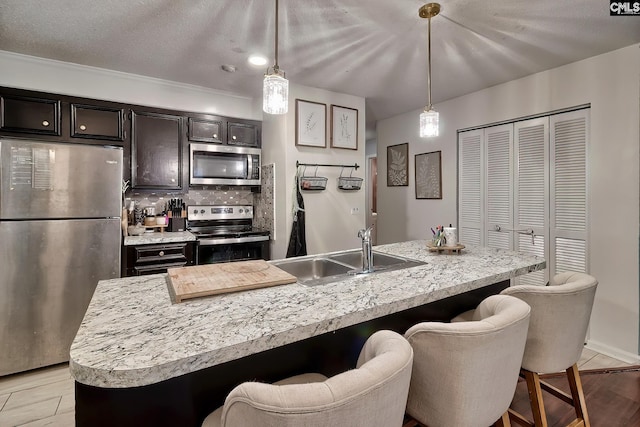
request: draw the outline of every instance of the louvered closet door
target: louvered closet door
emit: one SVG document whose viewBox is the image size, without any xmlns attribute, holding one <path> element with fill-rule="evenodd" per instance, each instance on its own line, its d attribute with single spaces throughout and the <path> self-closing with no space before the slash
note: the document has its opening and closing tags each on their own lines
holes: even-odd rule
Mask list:
<svg viewBox="0 0 640 427">
<path fill-rule="evenodd" d="M 499 126 L 490 127 L 485 129 L 486 152 L 487 163 L 486 170 L 486 211 L 485 230 L 486 242 L 485 246 L 493 248 L 499 248 L 508 250 L 513 249 L 513 196 L 512 188 L 513 164 L 512 148 L 513 144 L 513 123 Z"/>
<path fill-rule="evenodd" d="M 515 123 L 514 128 L 514 154 L 515 158 L 514 189 L 514 244 L 516 250 L 544 257 L 548 260 L 548 224 L 549 202 L 548 182 L 549 172 L 548 163 L 549 121 L 548 117 L 544 117 Z M 516 284 L 527 284 L 544 285 L 548 280 L 548 268 L 543 271 L 527 274 L 516 279 Z M 525 230 L 533 230 L 535 237 L 525 234 Z"/>
<path fill-rule="evenodd" d="M 482 234 L 483 222 L 483 198 L 482 189 L 484 184 L 483 179 L 483 169 L 484 159 L 482 147 L 483 130 L 475 130 L 460 133 L 458 137 L 459 145 L 459 180 L 458 203 L 459 211 L 458 238 L 460 243 L 480 246 L 485 243 Z"/>
<path fill-rule="evenodd" d="M 548 259 L 548 266 L 554 274 L 566 271 L 588 272 L 587 217 L 587 155 L 589 120 L 589 110 L 580 110 L 551 116 L 550 122 L 551 130 L 550 188 L 551 192 L 550 229 L 551 249 Z"/>
</svg>

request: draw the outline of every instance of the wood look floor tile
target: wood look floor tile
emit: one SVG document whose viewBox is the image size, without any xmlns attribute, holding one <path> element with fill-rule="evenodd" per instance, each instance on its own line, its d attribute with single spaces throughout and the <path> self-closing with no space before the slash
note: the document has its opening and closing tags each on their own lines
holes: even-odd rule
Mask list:
<svg viewBox="0 0 640 427">
<path fill-rule="evenodd" d="M 63 395 L 72 394 L 74 393 L 74 385 L 73 381 L 69 379 L 63 380 L 18 391 L 12 393 L 4 406 L 4 411 L 10 410 L 16 408 L 29 405 L 54 398 L 60 399 Z"/>
<path fill-rule="evenodd" d="M 59 414 L 20 425 L 19 427 L 43 427 L 47 426 L 52 427 L 75 427 L 75 417 L 73 413 L 66 412 L 66 413 Z"/>
<path fill-rule="evenodd" d="M 601 354 L 597 354 L 590 359 L 579 368 L 581 370 L 586 370 L 608 368 L 631 366 L 631 365 L 622 361 Z"/>
<path fill-rule="evenodd" d="M 62 397 L 58 408 L 55 414 L 58 414 L 70 412 L 75 413 L 75 395 L 72 391 L 72 393 L 62 395 Z"/>
<path fill-rule="evenodd" d="M 597 355 L 598 353 L 592 350 L 585 347 L 584 347 L 580 358 L 578 362 L 578 368 L 581 369 L 583 365 L 593 358 L 593 357 Z"/>
<path fill-rule="evenodd" d="M 4 394 L 0 395 L 0 411 L 3 409 L 4 405 L 8 399 L 10 395 L 11 394 Z"/>
<path fill-rule="evenodd" d="M 72 378 L 67 363 L 51 367 L 39 369 L 23 373 L 15 374 L 5 377 L 0 378 L 0 394 L 10 393 L 24 389 Z"/>
<path fill-rule="evenodd" d="M 40 401 L 34 404 L 21 406 L 11 409 L 6 409 L 0 412 L 0 426 L 17 426 L 38 420 L 53 416 L 57 409 L 60 401 L 60 397 L 56 397 L 45 401 Z"/>
</svg>

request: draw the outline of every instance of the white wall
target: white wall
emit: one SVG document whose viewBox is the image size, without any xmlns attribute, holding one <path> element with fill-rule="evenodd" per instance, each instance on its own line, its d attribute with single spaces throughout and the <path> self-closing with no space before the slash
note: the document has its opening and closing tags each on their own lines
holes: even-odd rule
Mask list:
<svg viewBox="0 0 640 427">
<path fill-rule="evenodd" d="M 303 163 L 338 164 L 357 164 L 361 167 L 352 175 L 365 178 L 365 102 L 364 98 L 298 85 L 290 82 L 289 111 L 285 116 L 264 115 L 263 124 L 263 154 L 265 163 L 276 163 L 276 239 L 272 247 L 272 258 L 285 258 L 292 224 L 293 183 L 296 170 L 296 161 Z M 360 240 L 357 236 L 357 231 L 365 226 L 365 201 L 366 191 L 364 187 L 359 191 L 348 192 L 337 189 L 337 179 L 340 174 L 340 168 L 319 167 L 317 174 L 329 178 L 326 190 L 314 192 L 303 192 L 305 209 L 307 249 L 309 254 L 314 254 L 360 247 Z M 295 146 L 295 120 L 296 98 L 326 104 L 326 128 L 327 148 Z M 358 150 L 330 148 L 330 108 L 331 104 L 358 109 Z M 315 168 L 307 168 L 306 175 L 314 174 Z M 351 215 L 351 208 L 358 208 L 359 214 Z"/>
<path fill-rule="evenodd" d="M 261 110 L 254 107 L 252 98 L 239 96 L 232 93 L 126 73 L 23 55 L 0 50 L 0 86 L 32 90 L 111 101 L 171 109 L 216 114 L 239 118 L 262 120 Z"/>
<path fill-rule="evenodd" d="M 378 164 L 379 168 L 378 211 L 379 243 L 385 243 L 414 238 L 426 238 L 428 228 L 436 224 L 455 223 L 456 216 L 457 148 L 456 130 L 589 103 L 591 107 L 591 138 L 588 156 L 590 271 L 599 281 L 590 327 L 589 346 L 596 350 L 630 362 L 639 363 L 639 248 L 640 80 L 640 52 L 638 44 L 490 88 L 438 104 L 434 108 L 440 112 L 440 136 L 432 140 L 421 140 L 418 136 L 418 110 L 378 122 Z M 414 154 L 442 149 L 443 201 L 414 200 Z M 410 142 L 409 187 L 386 187 L 386 146 Z"/>
</svg>

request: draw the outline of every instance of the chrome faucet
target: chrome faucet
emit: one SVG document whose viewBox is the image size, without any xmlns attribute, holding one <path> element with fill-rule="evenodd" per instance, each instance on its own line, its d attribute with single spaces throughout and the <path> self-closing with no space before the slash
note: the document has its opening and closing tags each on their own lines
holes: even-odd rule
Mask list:
<svg viewBox="0 0 640 427">
<path fill-rule="evenodd" d="M 358 235 L 362 240 L 362 273 L 370 273 L 374 271 L 373 264 L 373 255 L 372 248 L 371 235 L 372 227 L 367 228 L 359 230 Z"/>
</svg>

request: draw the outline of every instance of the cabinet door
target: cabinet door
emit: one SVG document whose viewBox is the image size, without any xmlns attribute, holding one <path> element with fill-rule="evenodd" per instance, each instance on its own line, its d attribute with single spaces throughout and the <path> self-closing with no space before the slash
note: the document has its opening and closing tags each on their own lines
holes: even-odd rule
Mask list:
<svg viewBox="0 0 640 427">
<path fill-rule="evenodd" d="M 228 121 L 228 126 L 227 143 L 230 145 L 234 145 L 256 147 L 261 147 L 260 136 L 260 127 L 257 123 L 247 122 Z"/>
<path fill-rule="evenodd" d="M 216 143 L 222 144 L 224 141 L 223 133 L 224 123 L 222 119 L 217 120 L 215 119 L 210 120 L 193 118 L 189 117 L 189 141 Z"/>
<path fill-rule="evenodd" d="M 79 138 L 98 139 L 118 141 L 123 141 L 124 137 L 123 128 L 123 109 L 94 106 L 78 104 L 73 103 L 71 106 L 71 136 Z"/>
<path fill-rule="evenodd" d="M 1 117 L 0 130 L 12 132 L 32 134 L 51 135 L 60 136 L 60 101 L 58 100 L 13 96 L 1 96 L 0 101 Z"/>
<path fill-rule="evenodd" d="M 182 168 L 181 117 L 163 114 L 144 112 L 132 112 L 131 171 L 133 189 L 153 189 L 180 190 L 182 186 Z"/>
</svg>

